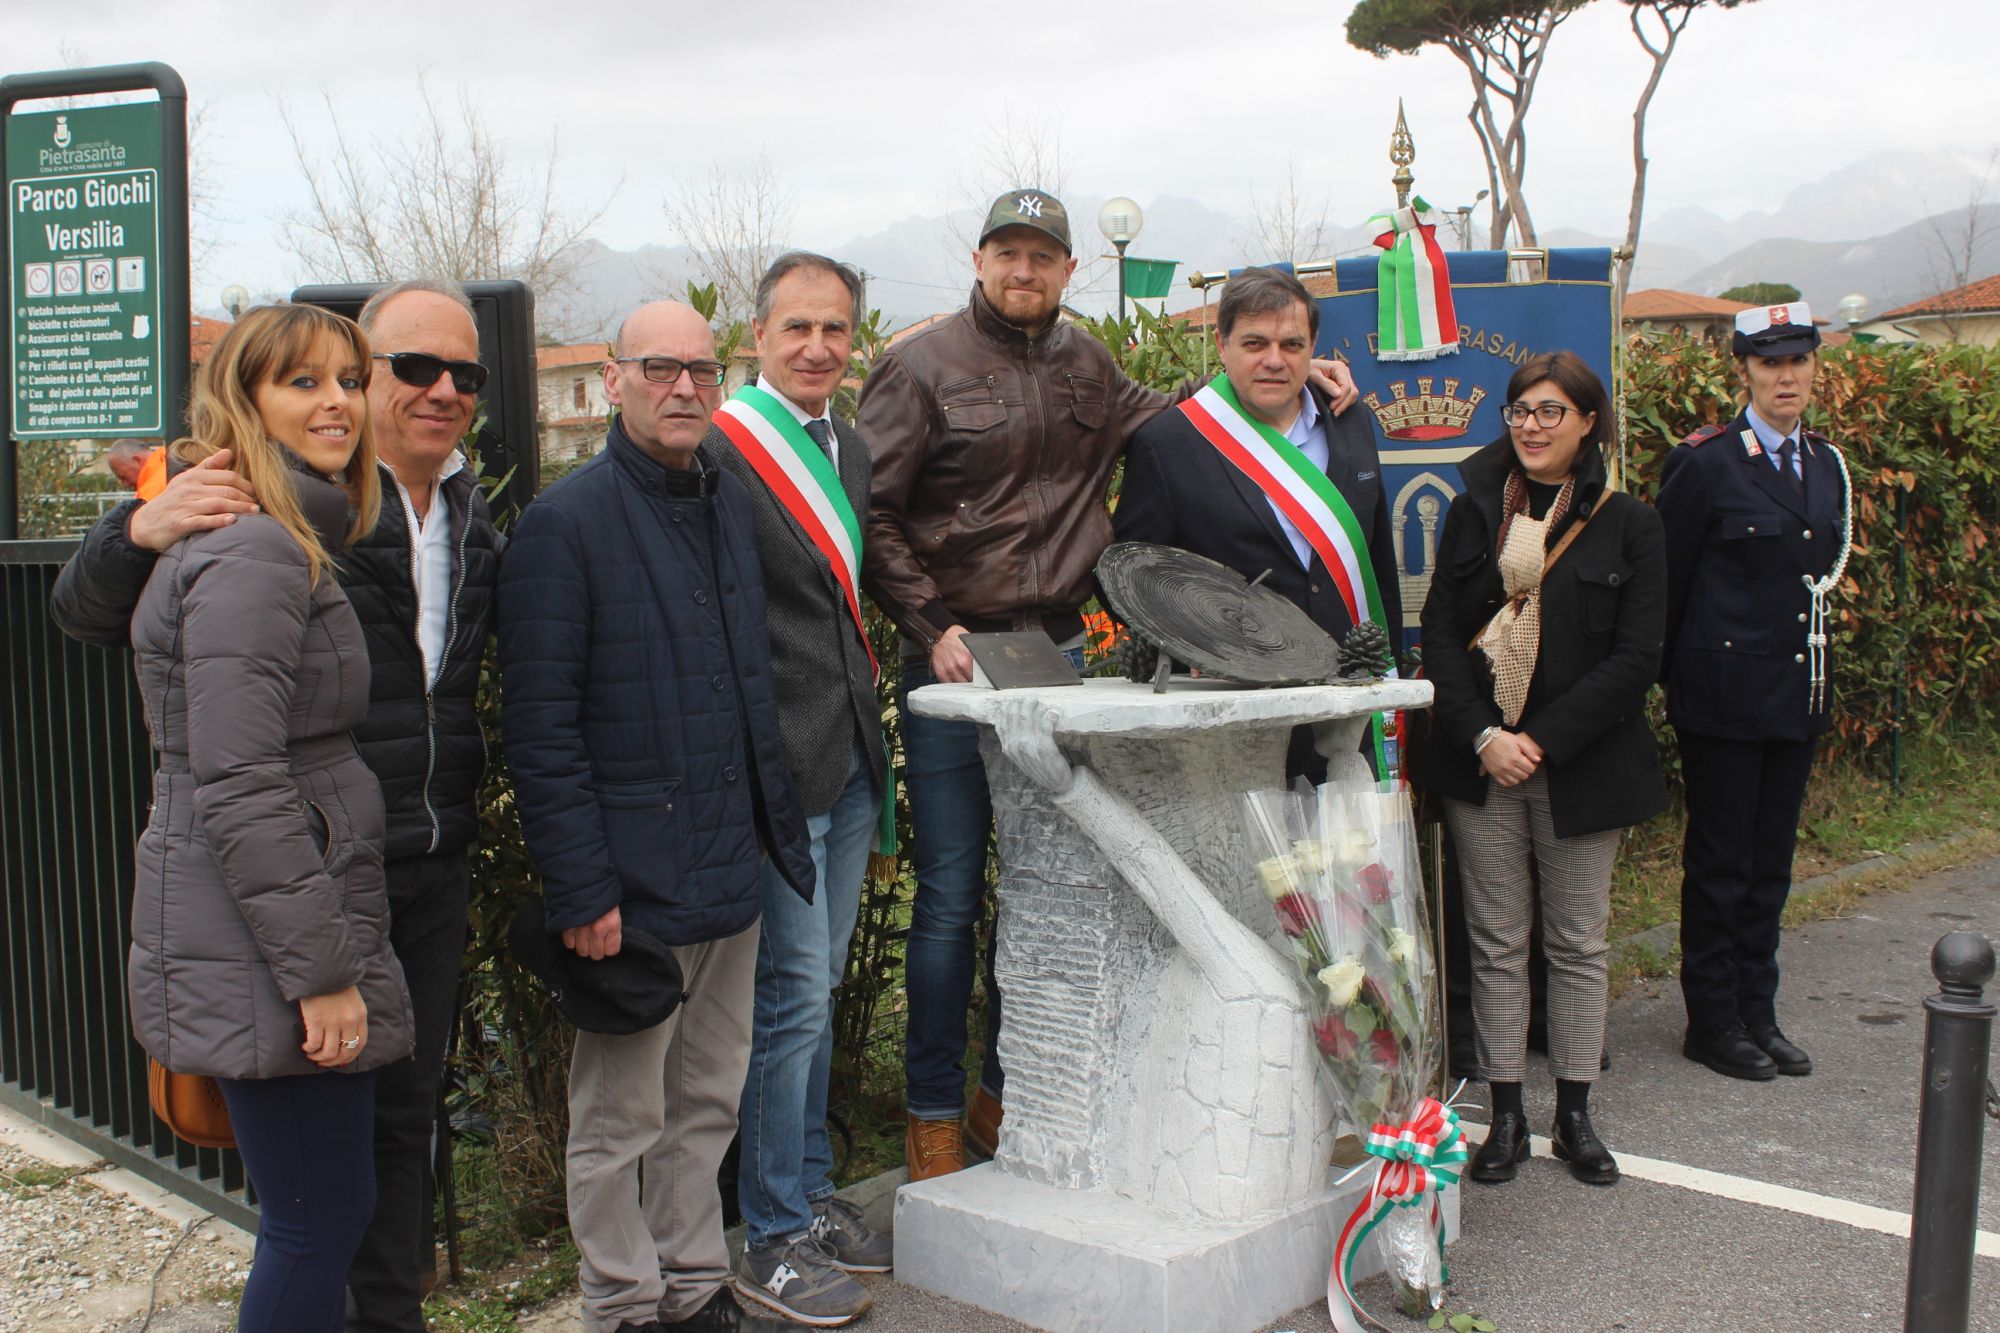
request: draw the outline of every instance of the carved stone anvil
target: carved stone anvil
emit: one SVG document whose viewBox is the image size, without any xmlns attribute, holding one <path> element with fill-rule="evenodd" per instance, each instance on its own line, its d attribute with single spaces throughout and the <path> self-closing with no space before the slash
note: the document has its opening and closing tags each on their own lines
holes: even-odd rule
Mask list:
<svg viewBox="0 0 2000 1333">
<path fill-rule="evenodd" d="M 994 1163 L 904 1188 L 898 1202 L 898 1278 L 1052 1330 L 1247 1330 L 1322 1293 L 1342 1198 L 1329 1190 L 1335 1113 L 1320 1083 L 1296 978 L 1268 903 L 1250 873 L 1238 803 L 1241 792 L 1281 785 L 1291 728 L 1311 722 L 1336 784 L 1372 782 L 1358 745 L 1376 710 L 1427 707 L 1432 687 L 1424 681 L 1250 690 L 1192 680 L 1161 694 L 1128 681 L 1090 680 L 1081 688 L 1007 691 L 933 685 L 910 697 L 921 714 L 979 723 L 996 818 L 1001 872 L 996 971 L 1006 1005 L 999 1049 L 1007 1074 L 1004 1129 Z"/>
</svg>

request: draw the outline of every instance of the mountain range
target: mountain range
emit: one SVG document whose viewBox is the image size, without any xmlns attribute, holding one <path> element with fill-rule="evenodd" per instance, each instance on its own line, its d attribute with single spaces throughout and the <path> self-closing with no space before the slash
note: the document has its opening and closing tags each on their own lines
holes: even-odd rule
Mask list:
<svg viewBox="0 0 2000 1333">
<path fill-rule="evenodd" d="M 1997 203 L 1980 208 L 1937 206 L 1979 197 L 1987 177 L 1965 153 L 1900 151 L 1870 155 L 1786 192 L 1777 208 L 1725 217 L 1696 204 L 1669 208 L 1645 223 L 1631 288 L 1666 287 L 1710 296 L 1748 281 L 1788 282 L 1798 287 L 1819 316 L 1832 319 L 1840 298 L 1858 291 L 1880 312 L 2000 268 L 2000 181 L 1992 181 Z M 911 216 L 826 249 L 868 276 L 868 301 L 898 327 L 962 305 L 972 277 L 965 246 L 976 224 L 968 211 Z M 539 322 L 549 335 L 576 339 L 607 336 L 621 313 L 649 297 L 678 293 L 695 273 L 686 246 L 657 244 L 622 251 L 588 240 L 583 246 L 572 293 L 544 303 Z M 1270 259 L 1252 219 L 1186 196 L 1162 195 L 1145 206 L 1143 227 L 1129 254 L 1179 260 L 1168 310 L 1201 303 L 1185 279 L 1194 268 L 1217 270 Z M 1116 304 L 1115 268 L 1093 225 L 1102 199 L 1075 193 L 1068 200 L 1080 266 L 1068 299 L 1093 314 Z M 1363 222 L 1321 228 L 1319 252 L 1337 257 L 1372 252 L 1372 229 Z M 1554 246 L 1611 246 L 1621 239 L 1558 225 L 1543 229 L 1542 242 Z M 1449 221 L 1443 229 L 1447 248 L 1458 248 Z M 1483 240 L 1477 215 L 1470 241 Z"/>
</svg>

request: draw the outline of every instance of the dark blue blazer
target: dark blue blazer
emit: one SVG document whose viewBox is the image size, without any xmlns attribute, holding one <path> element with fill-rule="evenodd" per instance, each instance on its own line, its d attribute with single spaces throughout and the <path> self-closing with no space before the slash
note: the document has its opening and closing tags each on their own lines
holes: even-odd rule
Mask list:
<svg viewBox="0 0 2000 1333">
<path fill-rule="evenodd" d="M 1263 490 L 1210 443 L 1179 410 L 1169 408 L 1141 427 L 1130 447 L 1113 523 L 1115 540 L 1149 542 L 1186 549 L 1223 564 L 1252 579 L 1269 569 L 1266 585 L 1306 611 L 1319 627 L 1338 640 L 1352 627 L 1352 619 L 1320 556 L 1314 551 L 1310 567 L 1301 565 Z M 1309 388 L 1320 408 L 1328 442 L 1327 476 L 1355 513 L 1384 605 L 1385 626 L 1394 643 L 1403 629 L 1400 586 L 1381 467 L 1370 414 L 1358 410 L 1335 417 L 1320 391 Z"/>
<path fill-rule="evenodd" d="M 592 922 L 617 905 L 623 920 L 675 945 L 722 939 L 747 927 L 759 916 L 761 859 L 767 853 L 799 896 L 811 901 L 815 879 L 803 816 L 782 747 L 750 497 L 708 454 L 700 495 L 676 495 L 664 468 L 635 447 L 615 423 L 604 452 L 545 491 L 522 512 L 502 563 L 499 584 L 504 739 L 524 834 L 543 876 L 548 927 L 553 931 Z"/>
<path fill-rule="evenodd" d="M 1756 439 L 1746 414 L 1740 412 L 1726 427 L 1699 430 L 1669 452 L 1655 503 L 1666 530 L 1668 562 L 1668 618 L 1663 670 L 1669 719 L 1678 730 L 1732 739 L 1805 740 L 1830 726 L 1830 708 L 1809 709 L 1807 643 L 1810 597 L 1802 577 L 1823 577 L 1831 568 L 1841 547 L 1844 499 L 1841 471 L 1829 440 L 1811 431 L 1803 431 L 1805 490 L 1803 501 L 1760 448 L 1753 454 L 1744 441 Z"/>
</svg>

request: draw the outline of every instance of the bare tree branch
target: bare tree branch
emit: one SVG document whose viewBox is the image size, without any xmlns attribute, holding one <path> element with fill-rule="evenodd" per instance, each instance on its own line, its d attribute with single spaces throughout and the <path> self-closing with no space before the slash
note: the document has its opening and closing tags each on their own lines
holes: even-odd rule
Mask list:
<svg viewBox="0 0 2000 1333">
<path fill-rule="evenodd" d="M 1253 190 L 1251 197 L 1252 242 L 1258 253 L 1252 257 L 1260 260 L 1280 260 L 1294 264 L 1329 256 L 1332 249 L 1331 198 L 1325 191 L 1316 199 L 1308 198 L 1300 180 L 1296 160 L 1287 158 L 1285 178 L 1273 196 L 1261 200 Z"/>
<path fill-rule="evenodd" d="M 767 157 L 761 156 L 745 167 L 715 163 L 705 176 L 690 178 L 662 203 L 669 226 L 688 250 L 698 283 L 715 285 L 718 297 L 717 318 L 724 324 L 751 318 L 755 287 L 770 263 L 787 248 L 796 217 L 796 197 L 780 183 Z"/>
<path fill-rule="evenodd" d="M 426 80 L 420 80 L 420 115 L 360 145 L 353 138 L 329 95 L 324 100 L 333 144 L 329 156 L 315 154 L 291 109 L 280 101 L 279 113 L 308 193 L 308 204 L 284 220 L 283 243 L 311 280 L 377 283 L 421 276 L 467 281 L 518 278 L 535 291 L 539 310 L 556 309 L 575 287 L 580 242 L 605 214 L 618 185 L 595 207 L 565 208 L 555 186 L 559 163 L 559 139 L 552 134 L 547 156 L 538 166 L 518 167 L 508 161 L 469 91 L 461 89 L 454 108 L 442 107 Z"/>
</svg>

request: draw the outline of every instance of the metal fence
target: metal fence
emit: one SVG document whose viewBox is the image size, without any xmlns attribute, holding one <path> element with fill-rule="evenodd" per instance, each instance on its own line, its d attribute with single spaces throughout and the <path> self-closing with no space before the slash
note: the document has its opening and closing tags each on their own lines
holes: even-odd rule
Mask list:
<svg viewBox="0 0 2000 1333">
<path fill-rule="evenodd" d="M 75 542 L 0 542 L 0 1103 L 242 1226 L 255 1228 L 255 1214 L 236 1153 L 193 1149 L 175 1139 L 149 1112 L 144 1053 L 131 1035 L 124 983 L 136 841 L 150 803 L 152 755 L 128 652 L 84 647 L 62 636 L 47 612 L 49 592 Z"/>
</svg>

